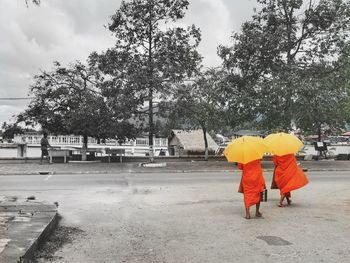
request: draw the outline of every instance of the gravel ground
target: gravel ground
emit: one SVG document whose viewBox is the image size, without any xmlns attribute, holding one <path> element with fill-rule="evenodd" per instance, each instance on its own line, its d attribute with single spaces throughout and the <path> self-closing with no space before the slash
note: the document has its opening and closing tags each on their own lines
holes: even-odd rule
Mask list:
<svg viewBox="0 0 350 263">
<path fill-rule="evenodd" d="M 71 244 L 75 239 L 80 237 L 84 235 L 84 231 L 76 227 L 59 226 L 45 243 L 41 247 L 35 254 L 34 263 L 56 262 L 63 259 L 63 257 L 54 254 L 59 251 L 64 245 Z"/>
</svg>

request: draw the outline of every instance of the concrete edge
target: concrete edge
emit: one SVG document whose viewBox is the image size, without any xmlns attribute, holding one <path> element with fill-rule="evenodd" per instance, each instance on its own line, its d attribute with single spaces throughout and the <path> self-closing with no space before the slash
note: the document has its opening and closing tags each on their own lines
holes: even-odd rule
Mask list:
<svg viewBox="0 0 350 263">
<path fill-rule="evenodd" d="M 221 170 L 222 169 L 212 170 L 175 170 L 162 169 L 156 170 L 147 170 L 139 171 L 130 169 L 126 171 L 82 171 L 72 172 L 68 171 L 64 172 L 56 172 L 58 171 L 50 172 L 41 176 L 54 175 L 58 175 L 62 174 L 66 175 L 75 174 L 127 174 L 142 173 L 140 174 L 147 173 L 165 173 L 163 172 L 172 173 L 211 173 L 216 172 L 220 173 L 235 172 L 242 172 L 239 170 L 229 170 L 225 169 Z M 13 176 L 15 175 L 24 176 L 41 175 L 37 172 L 17 172 L 13 173 L 0 173 L 0 176 Z M 303 172 L 327 171 L 331 172 L 336 171 L 350 171 L 350 169 L 336 169 L 338 168 L 333 169 L 311 168 L 305 168 L 308 169 Z M 275 170 L 271 168 L 272 169 L 263 169 L 263 172 L 271 172 Z"/>
<path fill-rule="evenodd" d="M 57 211 L 57 209 L 55 213 L 51 220 L 46 226 L 39 236 L 36 237 L 32 244 L 27 250 L 24 254 L 24 255 L 19 258 L 18 263 L 29 263 L 33 262 L 34 257 L 35 253 L 41 245 L 45 242 L 46 242 L 49 237 L 57 227 L 59 222 L 60 217 Z"/>
<path fill-rule="evenodd" d="M 152 168 L 159 168 L 166 167 L 167 165 L 167 163 L 165 162 L 160 162 L 156 163 L 141 163 L 140 162 L 139 167 Z"/>
</svg>

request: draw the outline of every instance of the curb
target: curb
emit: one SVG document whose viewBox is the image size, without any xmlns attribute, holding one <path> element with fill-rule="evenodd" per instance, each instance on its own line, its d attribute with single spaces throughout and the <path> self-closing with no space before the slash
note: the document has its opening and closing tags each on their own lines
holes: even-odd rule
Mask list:
<svg viewBox="0 0 350 263">
<path fill-rule="evenodd" d="M 154 168 L 159 168 L 166 167 L 167 165 L 167 163 L 163 162 L 161 163 L 141 163 L 140 162 L 139 167 Z"/>
<path fill-rule="evenodd" d="M 49 223 L 46 226 L 39 236 L 34 240 L 32 244 L 25 253 L 24 255 L 19 258 L 18 263 L 29 263 L 33 262 L 34 257 L 35 253 L 41 245 L 42 244 L 46 241 L 56 228 L 57 228 L 60 217 L 59 216 L 57 210 L 56 211 L 56 212 Z"/>
<path fill-rule="evenodd" d="M 223 170 L 216 169 L 218 170 L 189 170 L 185 169 L 181 170 L 180 169 L 172 170 L 167 169 L 149 170 L 136 170 L 128 169 L 130 170 L 123 171 L 119 170 L 119 171 L 70 171 L 63 172 L 65 171 L 59 172 L 55 171 L 45 172 L 18 172 L 0 173 L 0 176 L 26 175 L 30 176 L 37 175 L 41 175 L 45 176 L 50 175 L 57 175 L 88 174 L 133 174 L 138 173 L 142 174 L 149 173 L 165 173 L 163 172 L 172 173 L 215 173 L 242 172 L 238 170 L 223 169 Z M 327 171 L 332 172 L 337 171 L 341 172 L 342 171 L 350 171 L 350 169 L 332 168 L 304 168 L 303 171 L 306 172 L 314 172 L 321 171 L 323 172 Z M 274 170 L 272 167 L 267 169 L 263 169 L 263 172 L 273 172 Z"/>
</svg>

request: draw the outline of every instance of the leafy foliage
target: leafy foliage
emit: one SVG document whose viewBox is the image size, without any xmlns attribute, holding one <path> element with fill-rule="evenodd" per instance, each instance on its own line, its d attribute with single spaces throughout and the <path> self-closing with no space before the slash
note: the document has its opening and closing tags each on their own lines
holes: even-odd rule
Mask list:
<svg viewBox="0 0 350 263">
<path fill-rule="evenodd" d="M 7 124 L 5 121 L 2 126 L 3 131 L 2 135 L 4 139 L 13 139 L 15 134 L 23 134 L 24 132 L 24 130 L 16 123 L 11 124 Z"/>
<path fill-rule="evenodd" d="M 32 3 L 36 5 L 40 5 L 41 1 L 42 0 L 31 0 Z M 28 5 L 29 0 L 25 0 L 27 7 Z"/>
<path fill-rule="evenodd" d="M 183 129 L 197 129 L 199 128 L 203 130 L 204 145 L 206 150 L 206 155 L 208 151 L 207 132 L 219 132 L 223 127 L 228 125 L 230 119 L 227 113 L 230 109 L 225 92 L 226 84 L 226 76 L 225 72 L 219 69 L 211 68 L 200 74 L 192 81 L 178 85 L 174 93 L 171 101 L 162 104 L 163 110 L 164 113 L 168 113 L 168 118 L 171 124 L 182 128 Z"/>
<path fill-rule="evenodd" d="M 279 0 L 257 0 L 262 9 L 253 16 L 251 21 L 245 22 L 242 26 L 242 33 L 233 34 L 233 46 L 229 47 L 219 46 L 219 54 L 223 60 L 224 67 L 239 77 L 242 84 L 242 92 L 255 99 L 255 106 L 251 108 L 255 111 L 261 126 L 270 129 L 278 127 L 288 130 L 293 122 L 305 130 L 311 130 L 320 120 L 316 120 L 320 112 L 327 115 L 322 121 L 328 124 L 336 118 L 338 123 L 344 117 L 337 113 L 338 108 L 330 106 L 329 96 L 337 97 L 336 101 L 342 100 L 344 96 L 343 90 L 336 79 L 342 66 L 338 60 L 345 50 L 349 35 L 350 15 L 350 3 L 342 0 L 331 0 L 311 1 L 293 0 L 289 1 Z M 308 105 L 314 109 L 308 112 L 309 116 L 309 122 L 300 117 L 305 111 L 304 102 L 309 101 L 310 93 L 314 93 L 317 88 L 317 103 L 312 103 Z M 327 103 L 327 110 L 322 111 Z M 327 84 L 323 82 L 327 78 Z"/>
<path fill-rule="evenodd" d="M 302 77 L 303 81 L 298 90 L 299 94 L 303 94 L 296 100 L 295 106 L 301 109 L 295 113 L 296 123 L 303 127 L 305 132 L 311 133 L 315 133 L 315 130 L 321 137 L 321 129 L 335 132 L 341 128 L 345 127 L 346 122 L 350 121 L 350 116 L 346 110 L 346 105 L 350 98 L 349 79 L 348 80 L 350 65 L 350 61 L 348 57 L 342 58 L 330 68 L 323 66 L 317 67 L 304 72 L 308 77 Z"/>
<path fill-rule="evenodd" d="M 35 76 L 35 83 L 31 88 L 31 94 L 34 98 L 29 105 L 27 110 L 18 117 L 18 121 L 24 121 L 28 124 L 40 124 L 42 128 L 52 133 L 59 134 L 72 134 L 97 137 L 98 138 L 112 138 L 116 136 L 122 138 L 134 136 L 132 127 L 126 123 L 126 119 L 132 114 L 126 110 L 116 115 L 113 110 L 116 106 L 111 107 L 107 102 L 103 88 L 103 77 L 95 65 L 94 60 L 90 60 L 88 65 L 77 62 L 66 67 L 61 66 L 58 62 L 54 62 L 54 69 L 49 72 L 42 72 L 42 74 Z"/>
<path fill-rule="evenodd" d="M 178 85 L 177 89 L 173 95 L 172 101 L 168 103 L 169 107 L 172 107 L 171 115 L 171 119 L 181 120 L 184 126 L 190 129 L 194 129 L 199 128 L 218 131 L 219 127 L 226 123 L 225 112 L 227 104 L 223 89 L 223 83 L 225 76 L 222 71 L 215 69 L 209 69 L 203 73 L 198 75 L 193 81 Z"/>
<path fill-rule="evenodd" d="M 113 95 L 122 91 L 135 100 L 129 105 L 134 107 L 135 114 L 142 116 L 147 113 L 149 122 L 148 129 L 150 142 L 153 142 L 154 126 L 154 99 L 165 100 L 172 93 L 173 83 L 180 82 L 190 77 L 197 71 L 201 58 L 196 49 L 200 40 L 200 30 L 194 26 L 184 28 L 175 26 L 175 22 L 184 17 L 189 2 L 185 0 L 178 0 L 174 1 L 168 0 L 137 0 L 129 2 L 122 1 L 121 6 L 112 17 L 111 22 L 108 26 L 109 30 L 116 36 L 116 45 L 99 56 L 100 69 L 109 76 L 110 81 L 105 88 Z M 147 112 L 141 110 L 146 102 L 149 106 Z"/>
</svg>

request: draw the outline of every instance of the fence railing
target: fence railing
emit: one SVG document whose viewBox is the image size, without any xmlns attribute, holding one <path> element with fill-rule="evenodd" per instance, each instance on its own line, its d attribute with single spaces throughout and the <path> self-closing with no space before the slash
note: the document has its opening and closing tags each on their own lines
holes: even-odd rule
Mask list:
<svg viewBox="0 0 350 263">
<path fill-rule="evenodd" d="M 66 135 L 60 135 L 58 136 L 48 136 L 48 140 L 51 145 L 83 145 L 83 136 Z M 20 134 L 14 136 L 14 143 L 25 143 L 35 145 L 40 145 L 40 142 L 43 136 L 39 135 L 32 135 Z M 129 140 L 124 143 L 119 144 L 117 140 L 107 140 L 108 145 L 114 145 L 137 146 L 149 146 L 149 138 L 137 138 L 134 140 Z M 153 147 L 168 147 L 168 138 L 154 138 L 153 143 Z M 88 137 L 88 145 L 97 145 L 97 139 L 90 137 Z"/>
</svg>

